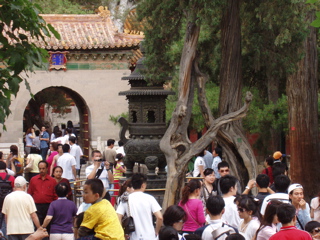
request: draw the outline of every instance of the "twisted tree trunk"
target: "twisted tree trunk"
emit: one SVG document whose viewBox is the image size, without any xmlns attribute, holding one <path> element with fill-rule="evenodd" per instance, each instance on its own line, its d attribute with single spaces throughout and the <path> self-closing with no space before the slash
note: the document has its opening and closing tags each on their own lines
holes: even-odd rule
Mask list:
<svg viewBox="0 0 320 240">
<path fill-rule="evenodd" d="M 241 45 L 241 34 L 240 11 L 240 7 L 241 1 L 228 0 L 228 2 L 222 19 L 221 28 L 221 38 L 222 56 L 220 72 L 220 87 L 219 110 L 219 115 L 221 116 L 235 111 L 240 108 L 242 91 L 242 76 Z M 230 163 L 232 173 L 241 180 L 245 185 L 249 178 L 255 178 L 257 169 L 255 156 L 243 130 L 241 120 L 226 124 L 220 128 L 217 136 L 218 142 L 223 149 L 223 158 Z"/>
</svg>

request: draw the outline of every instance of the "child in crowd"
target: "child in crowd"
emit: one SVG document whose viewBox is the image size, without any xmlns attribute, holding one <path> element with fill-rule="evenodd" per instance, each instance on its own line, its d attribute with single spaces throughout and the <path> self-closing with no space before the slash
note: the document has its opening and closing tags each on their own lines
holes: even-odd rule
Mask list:
<svg viewBox="0 0 320 240">
<path fill-rule="evenodd" d="M 104 191 L 104 187 L 102 182 L 100 179 L 94 178 L 95 179 L 90 179 L 85 182 L 83 194 L 83 200 L 85 203 L 89 203 L 93 204 L 84 212 L 84 217 L 79 229 L 78 234 L 80 238 L 90 235 L 94 228 L 95 233 L 93 239 L 105 239 L 124 240 L 124 232 L 121 225 L 119 221 L 116 212 L 108 200 L 102 199 Z"/>
</svg>

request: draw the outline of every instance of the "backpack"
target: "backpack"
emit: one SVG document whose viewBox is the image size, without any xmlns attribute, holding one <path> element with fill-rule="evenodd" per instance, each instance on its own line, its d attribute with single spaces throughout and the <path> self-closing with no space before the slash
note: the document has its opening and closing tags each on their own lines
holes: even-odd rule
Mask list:
<svg viewBox="0 0 320 240">
<path fill-rule="evenodd" d="M 239 233 L 238 232 L 236 229 L 229 225 L 224 223 L 222 223 L 222 225 L 218 228 L 212 231 L 212 239 L 215 240 L 223 240 L 231 234 L 235 233 Z"/>
<path fill-rule="evenodd" d="M 1 176 L 0 177 L 0 209 L 2 212 L 3 203 L 5 198 L 8 194 L 12 192 L 12 188 L 11 181 L 8 180 L 10 176 L 9 174 L 6 174 L 6 176 L 3 180 Z"/>
<path fill-rule="evenodd" d="M 21 175 L 23 173 L 24 167 L 24 159 L 19 157 L 15 157 L 14 160 L 14 164 L 16 169 L 16 173 L 17 175 Z"/>
</svg>

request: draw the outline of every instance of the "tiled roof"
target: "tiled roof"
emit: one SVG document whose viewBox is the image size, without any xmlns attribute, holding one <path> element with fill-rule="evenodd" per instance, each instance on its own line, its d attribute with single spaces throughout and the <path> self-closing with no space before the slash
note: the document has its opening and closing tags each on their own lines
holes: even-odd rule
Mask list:
<svg viewBox="0 0 320 240">
<path fill-rule="evenodd" d="M 61 39 L 59 40 L 54 37 L 46 37 L 46 43 L 41 40 L 33 40 L 37 46 L 50 50 L 69 50 L 92 49 L 107 49 L 133 47 L 138 46 L 139 42 L 145 37 L 142 35 L 135 35 L 124 33 L 118 33 L 118 30 L 114 26 L 110 17 L 109 11 L 103 9 L 104 13 L 96 14 L 79 15 L 45 14 L 41 15 L 47 23 L 50 23 L 60 35 Z"/>
</svg>

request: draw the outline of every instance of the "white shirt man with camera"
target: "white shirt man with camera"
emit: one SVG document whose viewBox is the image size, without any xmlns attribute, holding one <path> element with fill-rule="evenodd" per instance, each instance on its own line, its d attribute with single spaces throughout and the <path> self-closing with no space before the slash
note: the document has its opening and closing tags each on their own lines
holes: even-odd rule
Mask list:
<svg viewBox="0 0 320 240">
<path fill-rule="evenodd" d="M 86 171 L 86 175 L 87 179 L 99 178 L 103 183 L 106 190 L 106 194 L 104 198 L 110 201 L 111 199 L 110 195 L 108 191 L 110 186 L 109 182 L 113 182 L 113 174 L 110 167 L 110 163 L 107 161 L 103 161 L 101 152 L 97 150 L 93 150 L 95 151 L 92 151 L 91 157 L 93 164 L 87 167 L 85 173 Z"/>
</svg>

